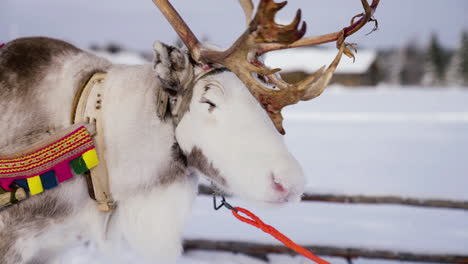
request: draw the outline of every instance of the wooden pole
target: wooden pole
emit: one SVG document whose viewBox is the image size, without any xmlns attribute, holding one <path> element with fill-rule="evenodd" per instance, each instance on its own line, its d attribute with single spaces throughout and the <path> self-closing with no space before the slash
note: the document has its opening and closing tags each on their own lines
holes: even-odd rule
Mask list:
<svg viewBox="0 0 468 264">
<path fill-rule="evenodd" d="M 468 210 L 468 201 L 461 201 L 437 199 L 428 199 L 408 198 L 396 196 L 377 196 L 355 195 L 345 195 L 323 194 L 309 194 L 302 196 L 302 201 L 325 202 L 352 204 L 391 204 L 422 207 L 437 208 L 444 208 Z M 199 194 L 206 195 L 212 195 L 213 191 L 210 187 L 201 185 L 199 188 Z"/>
<path fill-rule="evenodd" d="M 347 195 L 316 194 L 306 194 L 302 199 L 302 201 L 318 201 L 322 202 L 345 203 L 375 204 L 393 204 L 411 206 L 423 207 L 442 208 L 459 209 L 468 210 L 468 201 L 459 201 L 436 199 L 422 199 L 393 196 L 376 196 L 354 195 L 355 196 Z"/>
<path fill-rule="evenodd" d="M 468 255 L 433 254 L 423 253 L 418 253 L 399 251 L 379 250 L 360 248 L 350 248 L 326 246 L 321 246 L 308 245 L 303 246 L 317 255 L 324 256 L 339 257 L 349 259 L 363 258 L 378 259 L 406 261 L 422 262 L 453 263 L 464 264 L 468 263 Z M 283 254 L 296 255 L 298 254 L 284 246 L 253 243 L 248 242 L 230 241 L 189 240 L 184 240 L 184 247 L 185 251 L 196 250 L 225 251 L 236 253 L 240 253 L 267 260 L 267 254 Z"/>
</svg>

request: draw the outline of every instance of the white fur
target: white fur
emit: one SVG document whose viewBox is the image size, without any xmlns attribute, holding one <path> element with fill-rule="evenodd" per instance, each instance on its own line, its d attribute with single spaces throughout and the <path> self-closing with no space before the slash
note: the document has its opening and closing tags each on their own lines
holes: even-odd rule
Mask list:
<svg viewBox="0 0 468 264">
<path fill-rule="evenodd" d="M 181 232 L 190 211 L 191 205 L 196 193 L 196 189 L 192 188 L 197 182 L 186 181 L 188 182 L 177 183 L 164 188 L 156 188 L 148 194 L 137 197 L 134 199 L 130 199 L 120 204 L 122 210 L 117 211 L 115 222 L 114 220 L 109 233 L 112 241 L 116 241 L 118 245 L 116 248 L 122 251 L 133 250 L 138 255 L 147 260 L 157 260 L 169 263 L 174 262 L 176 257 L 180 255 L 181 251 Z"/>
</svg>

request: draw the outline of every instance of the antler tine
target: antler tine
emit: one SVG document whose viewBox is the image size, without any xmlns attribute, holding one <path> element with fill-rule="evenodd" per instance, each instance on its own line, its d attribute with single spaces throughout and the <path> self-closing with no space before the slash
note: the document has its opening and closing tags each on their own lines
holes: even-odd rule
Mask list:
<svg viewBox="0 0 468 264">
<path fill-rule="evenodd" d="M 345 34 L 345 38 L 355 33 L 370 21 L 373 21 L 373 16 L 379 4 L 380 0 L 373 0 L 371 4 L 368 3 L 367 0 L 361 0 L 365 12 L 353 17 L 353 23 L 349 26 L 340 31 L 335 32 L 318 36 L 303 38 L 293 43 L 288 45 L 275 43 L 266 44 L 262 46 L 261 50 L 258 51 L 258 54 L 261 55 L 268 52 L 276 50 L 286 49 L 300 47 L 311 46 L 330 42 L 337 41 L 343 31 Z M 354 18 L 358 17 L 362 17 L 358 21 L 354 22 Z"/>
<path fill-rule="evenodd" d="M 304 89 L 305 93 L 300 100 L 305 101 L 313 99 L 319 96 L 325 89 L 328 85 L 340 61 L 346 47 L 346 44 L 343 42 L 337 55 L 334 60 L 330 65 L 325 72 L 320 78 L 319 80 L 315 82 L 316 78 L 312 78 L 317 74 L 315 73 L 308 78 L 298 84 L 297 85 L 298 89 Z M 322 72 L 324 68 L 323 66 L 318 72 Z"/>
<path fill-rule="evenodd" d="M 257 12 L 250 26 L 250 30 L 256 30 L 257 35 L 255 40 L 259 49 L 264 45 L 268 43 L 291 44 L 303 37 L 306 31 L 306 24 L 304 21 L 300 28 L 299 26 L 301 19 L 301 9 L 298 10 L 294 19 L 290 25 L 280 25 L 275 22 L 276 13 L 284 7 L 288 2 L 275 3 L 273 0 L 261 0 Z"/>
<path fill-rule="evenodd" d="M 186 45 L 190 52 L 190 53 L 197 62 L 200 58 L 200 42 L 178 13 L 174 8 L 169 2 L 168 0 L 153 0 L 153 2 L 160 10 L 174 29 L 177 33 L 181 39 Z"/>
<path fill-rule="evenodd" d="M 207 49 L 201 49 L 200 59 L 208 62 L 221 64 L 227 67 L 236 73 L 234 69 L 241 62 L 249 62 L 248 65 L 255 61 L 248 61 L 252 58 L 256 59 L 258 52 L 265 43 L 273 43 L 290 44 L 302 38 L 305 33 L 306 29 L 305 23 L 299 28 L 301 17 L 301 13 L 299 9 L 293 22 L 289 25 L 279 25 L 275 23 L 274 19 L 277 12 L 286 5 L 286 2 L 280 3 L 276 3 L 272 0 L 261 0 L 256 13 L 248 28 L 227 51 L 218 51 Z M 265 75 L 265 67 L 256 67 L 252 71 L 260 74 Z M 274 73 L 279 70 L 273 70 Z M 252 67 L 246 68 L 251 69 Z"/>
<path fill-rule="evenodd" d="M 246 25 L 248 26 L 253 17 L 253 14 L 254 6 L 251 0 L 239 0 L 239 2 L 245 14 L 246 18 Z"/>
</svg>

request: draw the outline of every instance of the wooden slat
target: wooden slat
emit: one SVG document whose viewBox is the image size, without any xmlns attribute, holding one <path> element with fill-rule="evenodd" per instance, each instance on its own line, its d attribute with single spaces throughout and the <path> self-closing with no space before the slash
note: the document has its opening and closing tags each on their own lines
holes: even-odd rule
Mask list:
<svg viewBox="0 0 468 264">
<path fill-rule="evenodd" d="M 315 254 L 321 256 L 339 257 L 349 259 L 364 258 L 405 261 L 447 263 L 455 263 L 464 264 L 468 263 L 468 255 L 434 254 L 384 250 L 378 250 L 362 248 L 351 248 L 327 246 L 307 245 L 303 246 Z M 225 251 L 236 253 L 240 253 L 263 259 L 267 259 L 267 254 L 279 254 L 298 255 L 285 246 L 233 241 L 220 241 L 198 240 L 184 240 L 184 247 L 185 251 L 196 250 Z"/>
<path fill-rule="evenodd" d="M 432 208 L 444 208 L 455 209 L 468 210 L 468 201 L 461 201 L 438 199 L 423 199 L 394 196 L 377 196 L 355 195 L 345 195 L 323 194 L 306 194 L 302 196 L 302 201 L 317 202 L 329 202 L 333 203 L 356 204 L 390 204 L 421 207 Z M 202 185 L 199 188 L 199 194 L 206 195 L 212 195 L 213 191 L 210 187 Z"/>
</svg>

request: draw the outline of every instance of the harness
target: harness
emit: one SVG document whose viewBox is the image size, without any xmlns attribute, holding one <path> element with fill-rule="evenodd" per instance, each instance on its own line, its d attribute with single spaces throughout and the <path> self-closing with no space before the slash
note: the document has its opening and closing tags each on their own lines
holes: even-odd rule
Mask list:
<svg viewBox="0 0 468 264">
<path fill-rule="evenodd" d="M 110 211 L 116 208 L 116 204 L 112 197 L 110 190 L 110 184 L 108 171 L 105 156 L 106 148 L 105 150 L 104 132 L 102 124 L 102 103 L 105 97 L 103 84 L 107 75 L 106 73 L 94 73 L 87 82 L 76 94 L 73 104 L 71 118 L 73 124 L 85 122 L 95 126 L 96 133 L 93 139 L 96 149 L 98 158 L 100 161 L 90 172 L 90 176 L 87 178 L 88 188 L 91 198 L 96 199 L 98 211 Z"/>
<path fill-rule="evenodd" d="M 3 192 L 0 199 L 1 201 L 0 205 L 8 205 L 27 198 L 26 191 L 32 195 L 38 194 L 55 187 L 61 183 L 74 177 L 74 175 L 82 174 L 93 168 L 99 163 L 93 141 L 92 136 L 95 132 L 94 125 L 79 123 L 59 132 L 52 137 L 40 141 L 33 145 L 23 149 L 15 153 L 0 156 L 0 188 Z"/>
<path fill-rule="evenodd" d="M 112 211 L 116 206 L 110 192 L 108 171 L 106 165 L 101 111 L 104 94 L 102 85 L 106 77 L 106 73 L 94 73 L 85 84 L 78 89 L 73 102 L 71 117 L 72 126 L 58 132 L 52 136 L 11 154 L 0 156 L 0 206 L 10 205 L 27 198 L 28 194 L 35 195 L 52 188 L 76 175 L 84 174 L 87 180 L 90 197 L 96 200 L 98 210 L 103 211 Z"/>
</svg>

